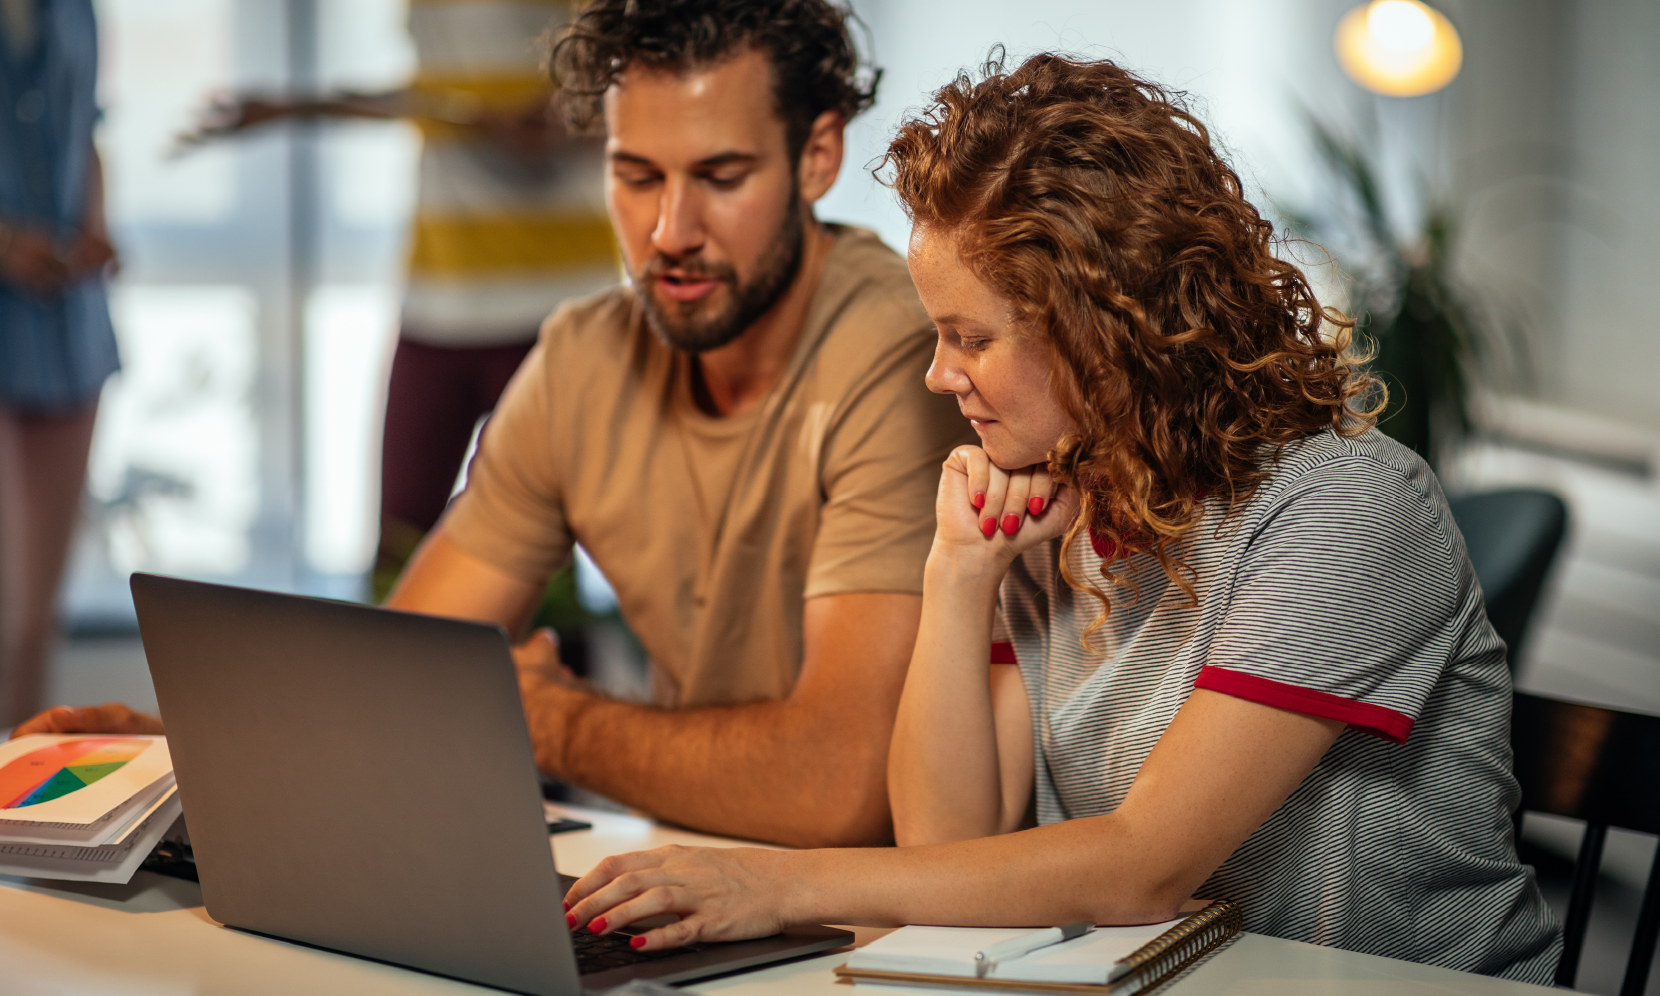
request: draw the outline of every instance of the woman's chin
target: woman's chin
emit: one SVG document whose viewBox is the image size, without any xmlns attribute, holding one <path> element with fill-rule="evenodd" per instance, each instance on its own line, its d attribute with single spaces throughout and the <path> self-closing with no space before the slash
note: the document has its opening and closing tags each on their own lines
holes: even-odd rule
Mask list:
<svg viewBox="0 0 1660 996">
<path fill-rule="evenodd" d="M 1027 447 L 1005 445 L 998 445 L 991 439 L 982 436 L 982 447 L 991 463 L 1006 472 L 1020 471 L 1047 460 L 1047 451 L 1034 451 Z"/>
</svg>

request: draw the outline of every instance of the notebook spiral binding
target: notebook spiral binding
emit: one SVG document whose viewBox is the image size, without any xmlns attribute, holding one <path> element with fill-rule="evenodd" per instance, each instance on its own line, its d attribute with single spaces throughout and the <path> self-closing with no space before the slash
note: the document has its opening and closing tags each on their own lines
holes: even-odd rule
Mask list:
<svg viewBox="0 0 1660 996">
<path fill-rule="evenodd" d="M 1238 906 L 1227 900 L 1217 900 L 1123 960 L 1130 970 L 1125 977 L 1136 977 L 1139 983 L 1133 991 L 1139 993 L 1147 992 L 1178 974 L 1222 941 L 1243 930 L 1242 914 Z"/>
</svg>

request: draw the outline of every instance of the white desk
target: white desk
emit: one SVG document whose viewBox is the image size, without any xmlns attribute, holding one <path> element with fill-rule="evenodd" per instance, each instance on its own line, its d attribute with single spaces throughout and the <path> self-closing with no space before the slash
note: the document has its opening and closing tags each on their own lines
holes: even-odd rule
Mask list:
<svg viewBox="0 0 1660 996">
<path fill-rule="evenodd" d="M 113 996 L 242 996 L 349 993 L 358 996 L 421 996 L 425 994 L 495 994 L 499 991 L 220 927 L 207 916 L 195 884 L 141 872 L 127 887 L 0 878 L 0 992 L 8 996 L 65 996 L 92 993 Z M 1522 996 L 1542 990 L 1515 983 L 1255 935 L 1245 935 L 1163 992 L 1178 996 L 1201 993 L 1240 996 L 1312 996 L 1421 994 L 1425 996 Z M 660 827 L 644 819 L 567 808 L 569 815 L 592 822 L 595 829 L 552 837 L 561 872 L 583 874 L 605 855 L 674 843 L 737 847 L 738 842 Z M 830 969 L 846 960 L 842 952 L 689 986 L 695 992 L 728 996 L 846 996 L 863 991 L 837 983 Z M 859 929 L 861 944 L 883 931 Z"/>
</svg>

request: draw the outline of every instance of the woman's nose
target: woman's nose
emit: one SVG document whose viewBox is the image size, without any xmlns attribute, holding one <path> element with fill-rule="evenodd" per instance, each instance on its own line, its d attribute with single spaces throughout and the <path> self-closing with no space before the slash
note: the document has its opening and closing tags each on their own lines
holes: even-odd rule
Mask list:
<svg viewBox="0 0 1660 996">
<path fill-rule="evenodd" d="M 946 394 L 965 395 L 972 391 L 972 383 L 960 366 L 954 362 L 953 352 L 941 342 L 936 348 L 933 360 L 925 376 L 925 383 L 928 389 L 936 393 Z"/>
</svg>

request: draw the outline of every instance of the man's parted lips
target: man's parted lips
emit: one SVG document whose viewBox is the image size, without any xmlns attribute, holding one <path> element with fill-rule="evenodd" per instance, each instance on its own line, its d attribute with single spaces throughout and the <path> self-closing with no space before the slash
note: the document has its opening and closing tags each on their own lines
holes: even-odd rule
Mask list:
<svg viewBox="0 0 1660 996">
<path fill-rule="evenodd" d="M 704 297 L 723 281 L 715 275 L 687 273 L 682 271 L 669 270 L 654 275 L 654 282 L 665 295 L 677 301 L 692 301 Z"/>
</svg>

